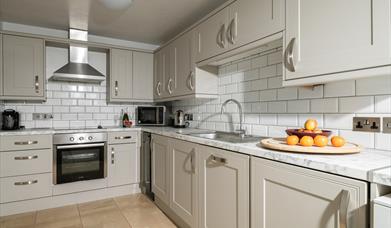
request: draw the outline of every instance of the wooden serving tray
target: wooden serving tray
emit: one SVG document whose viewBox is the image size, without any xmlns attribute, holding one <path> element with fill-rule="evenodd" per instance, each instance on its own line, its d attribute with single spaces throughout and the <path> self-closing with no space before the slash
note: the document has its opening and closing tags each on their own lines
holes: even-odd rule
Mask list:
<svg viewBox="0 0 391 228">
<path fill-rule="evenodd" d="M 340 154 L 350 154 L 359 153 L 361 149 L 361 147 L 357 144 L 347 142 L 343 147 L 332 147 L 334 146 L 318 147 L 314 146 L 310 147 L 306 147 L 298 145 L 287 145 L 286 143 L 286 139 L 284 138 L 269 138 L 267 139 L 263 139 L 258 146 L 261 146 L 265 148 L 282 151 L 285 152 L 302 153 L 307 154 L 331 154 L 335 155 Z"/>
</svg>

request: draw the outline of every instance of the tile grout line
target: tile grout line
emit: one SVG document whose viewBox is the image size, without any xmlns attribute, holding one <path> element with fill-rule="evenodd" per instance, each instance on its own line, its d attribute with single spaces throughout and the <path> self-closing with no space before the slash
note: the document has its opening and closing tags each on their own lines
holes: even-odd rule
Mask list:
<svg viewBox="0 0 391 228">
<path fill-rule="evenodd" d="M 114 199 L 116 198 L 112 198 L 112 199 L 114 202 L 116 206 L 120 213 L 121 213 L 122 217 L 124 217 L 127 223 L 129 224 L 130 228 L 132 228 L 132 225 L 131 225 L 129 220 L 127 218 L 123 213 L 123 212 L 119 206 L 116 200 Z"/>
</svg>

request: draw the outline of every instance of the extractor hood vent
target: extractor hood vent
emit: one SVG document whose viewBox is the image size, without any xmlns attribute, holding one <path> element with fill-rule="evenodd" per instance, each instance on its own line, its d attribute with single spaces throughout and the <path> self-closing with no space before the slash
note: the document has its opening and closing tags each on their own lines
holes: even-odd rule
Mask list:
<svg viewBox="0 0 391 228">
<path fill-rule="evenodd" d="M 61 81 L 82 82 L 99 83 L 105 80 L 105 76 L 93 67 L 88 64 L 88 46 L 74 45 L 70 44 L 69 51 L 69 63 L 68 63 L 56 71 L 50 79 L 52 80 Z M 69 38 L 76 40 L 87 41 L 88 34 L 87 31 L 78 30 L 74 29 L 69 29 Z"/>
</svg>

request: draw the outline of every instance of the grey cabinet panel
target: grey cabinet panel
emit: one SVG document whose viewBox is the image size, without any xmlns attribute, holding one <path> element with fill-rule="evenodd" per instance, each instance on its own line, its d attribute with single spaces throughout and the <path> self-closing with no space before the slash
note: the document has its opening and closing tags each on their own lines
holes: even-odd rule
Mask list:
<svg viewBox="0 0 391 228">
<path fill-rule="evenodd" d="M 7 97 L 17 97 L 21 99 L 44 98 L 45 87 L 44 66 L 44 41 L 40 39 L 24 37 L 8 35 L 3 35 L 3 95 Z"/>
<path fill-rule="evenodd" d="M 137 52 L 133 52 L 133 94 L 132 99 L 136 100 L 140 100 L 153 101 L 153 54 L 147 53 Z"/>
<path fill-rule="evenodd" d="M 133 60 L 132 62 L 133 54 L 131 51 L 125 50 L 115 49 L 111 49 L 110 52 L 110 101 L 121 100 L 130 100 L 132 97 L 133 69 Z"/>
<path fill-rule="evenodd" d="M 2 68 L 3 64 L 3 61 L 2 56 L 3 56 L 2 52 L 3 54 L 2 48 L 3 44 L 2 39 L 2 34 L 0 34 L 0 98 L 3 94 L 3 66 Z"/>
</svg>

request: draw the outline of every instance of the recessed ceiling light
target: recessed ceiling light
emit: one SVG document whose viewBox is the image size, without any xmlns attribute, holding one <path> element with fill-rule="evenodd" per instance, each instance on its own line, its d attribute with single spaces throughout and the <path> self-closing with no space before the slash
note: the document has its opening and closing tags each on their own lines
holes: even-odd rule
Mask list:
<svg viewBox="0 0 391 228">
<path fill-rule="evenodd" d="M 100 0 L 103 5 L 108 8 L 114 10 L 119 10 L 127 8 L 132 4 L 133 0 Z"/>
</svg>

